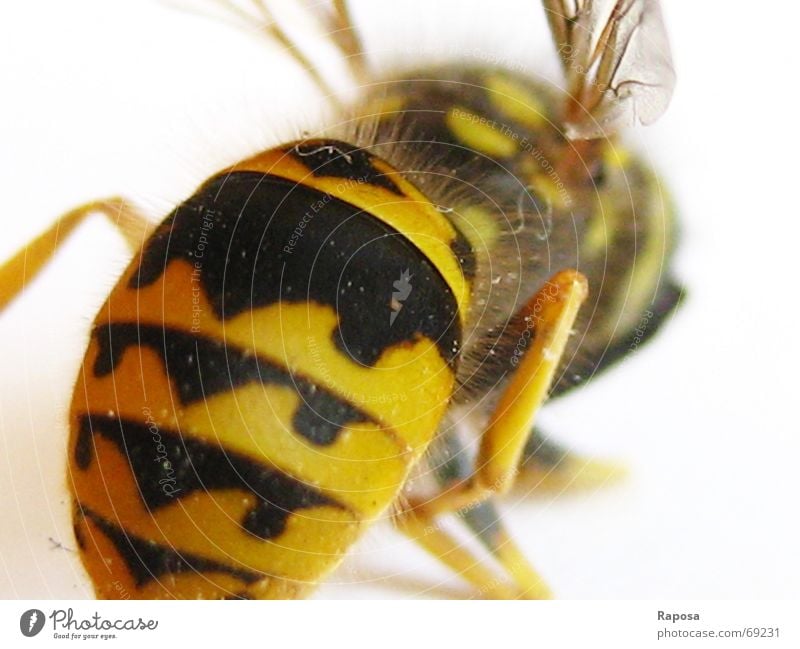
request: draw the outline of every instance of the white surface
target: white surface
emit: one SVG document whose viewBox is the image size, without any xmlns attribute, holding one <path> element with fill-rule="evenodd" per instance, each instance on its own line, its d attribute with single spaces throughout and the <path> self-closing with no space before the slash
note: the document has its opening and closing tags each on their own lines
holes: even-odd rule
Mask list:
<svg viewBox="0 0 800 649">
<path fill-rule="evenodd" d="M 626 483 L 591 494 L 507 503 L 508 522 L 560 598 L 778 598 L 800 596 L 800 530 L 798 522 L 800 435 L 795 406 L 798 365 L 796 260 L 798 238 L 796 92 L 798 6 L 784 1 L 773 14 L 751 11 L 752 4 L 718 2 L 670 2 L 665 9 L 679 79 L 675 99 L 666 116 L 655 126 L 634 135 L 640 150 L 661 170 L 680 208 L 684 233 L 677 270 L 691 292 L 687 304 L 655 342 L 617 370 L 544 413 L 549 428 L 580 449 L 626 460 L 633 474 Z M 123 194 L 139 200 L 156 218 L 211 172 L 249 153 L 292 136 L 312 122 L 318 106 L 312 89 L 273 48 L 226 25 L 180 13 L 153 2 L 41 1 L 4 4 L 0 10 L 0 129 L 3 200 L 0 259 L 4 259 L 67 208 L 100 195 Z M 64 477 L 65 413 L 91 317 L 127 260 L 126 248 L 100 219 L 91 222 L 74 238 L 40 281 L 0 319 L 0 522 L 0 598 L 83 597 L 91 592 L 74 554 L 53 547 L 48 537 L 73 547 Z M 396 13 L 397 2 L 356 2 L 356 13 L 379 60 L 425 58 L 429 43 L 456 51 L 466 43 L 473 56 L 522 61 L 554 71 L 554 56 L 543 36 L 543 20 L 534 2 L 414 3 L 421 9 Z M 467 597 L 471 590 L 389 529 L 375 529 L 318 597 Z"/>
</svg>

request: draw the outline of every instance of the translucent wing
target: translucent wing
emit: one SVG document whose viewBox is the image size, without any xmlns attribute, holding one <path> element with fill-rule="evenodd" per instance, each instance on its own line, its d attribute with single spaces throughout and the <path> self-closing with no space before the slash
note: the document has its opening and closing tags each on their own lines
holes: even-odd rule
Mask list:
<svg viewBox="0 0 800 649">
<path fill-rule="evenodd" d="M 570 96 L 565 111 L 565 128 L 570 139 L 588 139 L 607 136 L 626 126 L 652 123 L 663 113 L 671 99 L 675 78 L 669 46 L 658 0 L 543 0 L 552 33 L 564 69 Z"/>
</svg>

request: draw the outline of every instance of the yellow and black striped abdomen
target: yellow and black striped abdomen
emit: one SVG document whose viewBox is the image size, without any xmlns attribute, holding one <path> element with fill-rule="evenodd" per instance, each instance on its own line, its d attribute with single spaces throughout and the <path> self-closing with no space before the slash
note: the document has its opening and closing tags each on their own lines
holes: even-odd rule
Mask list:
<svg viewBox="0 0 800 649">
<path fill-rule="evenodd" d="M 452 393 L 469 285 L 470 250 L 445 218 L 403 178 L 382 161 L 340 142 L 317 141 L 269 151 L 211 179 L 166 219 L 133 262 L 97 316 L 71 408 L 70 474 L 76 502 L 76 534 L 85 564 L 100 597 L 301 597 L 334 567 L 360 532 L 392 503 L 413 465 L 432 439 Z"/>
</svg>

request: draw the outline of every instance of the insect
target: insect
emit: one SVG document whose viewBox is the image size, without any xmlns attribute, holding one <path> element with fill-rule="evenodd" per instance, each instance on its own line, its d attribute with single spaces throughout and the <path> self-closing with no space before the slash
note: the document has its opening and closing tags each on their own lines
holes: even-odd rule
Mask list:
<svg viewBox="0 0 800 649">
<path fill-rule="evenodd" d="M 384 78 L 373 75 L 344 1 L 332 3 L 331 37 L 369 89 L 341 107 L 345 125 L 258 153 L 212 176 L 154 227 L 127 200 L 112 198 L 81 205 L 0 267 L 0 309 L 47 263 L 58 243 L 88 215 L 100 211 L 117 224 L 133 250 L 133 258 L 95 319 L 69 414 L 68 482 L 73 495 L 76 544 L 98 597 L 181 598 L 292 598 L 305 596 L 338 565 L 347 550 L 372 522 L 389 512 L 398 528 L 489 597 L 548 597 L 550 592 L 502 524 L 495 499 L 523 480 L 540 488 L 608 477 L 605 465 L 580 459 L 553 443 L 534 423 L 544 399 L 565 393 L 649 338 L 678 302 L 681 292 L 664 267 L 674 240 L 671 209 L 663 202 L 657 178 L 613 137 L 620 127 L 657 118 L 669 101 L 674 78 L 656 0 L 575 3 L 546 0 L 544 6 L 566 78 L 567 93 L 558 93 L 520 74 L 487 65 L 428 67 Z M 449 513 L 479 539 L 505 572 L 500 578 L 438 523 Z M 259 3 L 255 2 L 276 37 L 322 86 L 327 81 Z"/>
</svg>

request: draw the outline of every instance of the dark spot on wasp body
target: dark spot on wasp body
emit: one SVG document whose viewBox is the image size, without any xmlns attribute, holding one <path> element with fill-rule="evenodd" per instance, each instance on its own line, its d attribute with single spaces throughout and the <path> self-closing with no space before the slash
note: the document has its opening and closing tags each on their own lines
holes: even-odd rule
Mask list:
<svg viewBox="0 0 800 649">
<path fill-rule="evenodd" d="M 331 140 L 332 141 L 315 141 L 297 144 L 288 153 L 309 169 L 315 177 L 333 177 L 357 183 L 365 183 L 381 187 L 401 197 L 405 195 L 390 176 L 376 169 L 373 164 L 373 156 L 364 150 L 343 142 Z"/>
<path fill-rule="evenodd" d="M 93 454 L 93 441 L 90 429 L 83 426 L 78 428 L 76 443 L 74 449 L 74 460 L 78 469 L 85 470 L 89 467 Z"/>
<path fill-rule="evenodd" d="M 80 416 L 79 427 L 114 443 L 129 463 L 144 504 L 150 512 L 195 492 L 211 492 L 219 490 L 238 489 L 253 496 L 256 501 L 240 523 L 244 530 L 261 539 L 276 538 L 283 533 L 289 516 L 299 509 L 327 506 L 343 509 L 341 505 L 315 488 L 285 474 L 275 467 L 264 464 L 242 454 L 199 439 L 181 436 L 178 432 L 159 428 L 164 451 L 174 475 L 174 490 L 169 493 L 163 491 L 159 482 L 163 478 L 162 465 L 154 460 L 152 432 L 146 424 L 125 419 L 93 414 Z"/>
<path fill-rule="evenodd" d="M 450 247 L 459 263 L 464 277 L 469 281 L 474 280 L 477 270 L 477 265 L 475 253 L 472 247 L 462 233 L 456 229 L 456 237 L 451 241 Z"/>
<path fill-rule="evenodd" d="M 300 401 L 293 418 L 294 430 L 315 445 L 328 445 L 334 443 L 343 427 L 350 423 L 375 422 L 371 417 L 327 390 L 316 385 L 309 380 L 291 373 L 285 368 L 225 342 L 174 328 L 132 323 L 110 323 L 96 327 L 93 333 L 98 343 L 99 351 L 93 368 L 95 376 L 102 377 L 112 372 L 128 348 L 148 347 L 161 357 L 165 372 L 175 387 L 180 401 L 184 404 L 195 403 L 253 382 L 290 387 L 298 393 Z M 91 440 L 80 432 L 74 456 L 79 467 L 85 468 L 91 449 Z"/>
<path fill-rule="evenodd" d="M 253 584 L 266 576 L 258 571 L 239 568 L 168 547 L 134 536 L 86 507 L 81 507 L 81 515 L 93 522 L 111 542 L 124 562 L 138 587 L 167 575 L 205 573 L 218 573 L 230 575 L 246 584 Z"/>
<path fill-rule="evenodd" d="M 73 518 L 73 532 L 79 549 L 85 552 L 86 548 L 86 544 L 83 535 L 76 518 Z"/>
<path fill-rule="evenodd" d="M 606 183 L 607 177 L 607 171 L 605 163 L 602 159 L 598 158 L 592 162 L 589 168 L 590 176 L 593 187 L 599 189 Z"/>
</svg>

